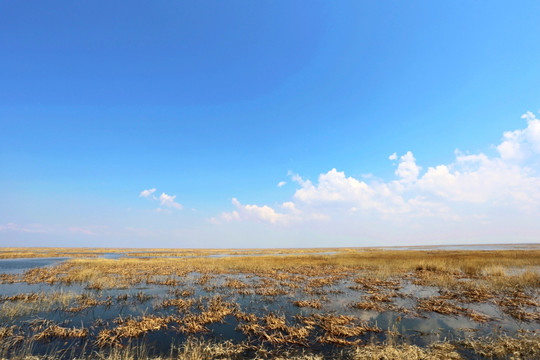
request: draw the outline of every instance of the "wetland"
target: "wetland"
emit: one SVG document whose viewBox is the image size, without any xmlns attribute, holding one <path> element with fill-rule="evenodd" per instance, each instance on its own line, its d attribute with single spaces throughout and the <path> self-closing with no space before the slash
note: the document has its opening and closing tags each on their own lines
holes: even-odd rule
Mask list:
<svg viewBox="0 0 540 360">
<path fill-rule="evenodd" d="M 250 359 L 254 358 L 313 359 L 335 358 L 352 359 L 540 359 L 540 250 L 538 246 L 494 247 L 484 250 L 478 247 L 441 249 L 437 248 L 406 249 L 380 248 L 291 249 L 108 249 L 2 248 L 0 252 L 0 358 L 101 359 Z"/>
</svg>

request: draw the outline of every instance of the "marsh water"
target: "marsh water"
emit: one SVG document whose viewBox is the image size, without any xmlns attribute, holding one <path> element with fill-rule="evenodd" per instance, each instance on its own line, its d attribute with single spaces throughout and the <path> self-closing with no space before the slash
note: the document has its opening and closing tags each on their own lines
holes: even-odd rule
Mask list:
<svg viewBox="0 0 540 360">
<path fill-rule="evenodd" d="M 165 299 L 178 298 L 181 291 L 189 290 L 193 299 L 207 299 L 219 295 L 226 301 L 237 304 L 243 312 L 263 316 L 271 312 L 285 317 L 288 323 L 295 324 L 298 315 L 305 316 L 321 313 L 355 316 L 367 324 L 380 328 L 383 332 L 373 332 L 359 337 L 362 342 L 383 341 L 391 334 L 396 334 L 400 341 L 421 346 L 425 346 L 442 339 L 457 340 L 469 337 L 483 337 L 497 332 L 512 335 L 522 331 L 539 331 L 540 325 L 539 321 L 521 321 L 514 318 L 489 301 L 462 305 L 466 308 L 490 317 L 488 322 L 477 322 L 464 315 L 445 315 L 435 312 L 420 312 L 416 306 L 419 300 L 440 295 L 440 288 L 415 284 L 409 279 L 401 279 L 398 295 L 391 300 L 397 310 L 376 311 L 355 309 L 349 305 L 370 293 L 356 287 L 351 278 L 344 278 L 320 289 L 319 293 L 307 294 L 301 289 L 290 288 L 287 293 L 271 296 L 259 295 L 255 293 L 243 294 L 226 286 L 227 281 L 238 280 L 255 289 L 265 279 L 253 274 L 214 274 L 207 282 L 200 284 L 201 274 L 193 272 L 183 276 L 167 276 L 176 281 L 175 286 L 143 283 L 129 288 L 93 290 L 79 284 L 49 284 L 45 283 L 29 284 L 25 282 L 0 283 L 1 312 L 0 319 L 4 325 L 15 325 L 29 329 L 37 319 L 44 322 L 49 320 L 62 326 L 71 327 L 81 326 L 89 329 L 91 337 L 96 335 L 99 330 L 113 327 L 118 318 L 135 318 L 151 314 L 162 316 L 177 314 L 175 307 L 165 308 L 160 306 Z M 25 309 L 16 311 L 16 315 L 10 315 L 10 307 L 15 305 L 4 298 L 14 295 L 31 293 L 46 294 L 61 294 L 73 303 L 82 293 L 96 299 L 100 304 L 78 311 L 61 310 L 28 305 Z M 187 337 L 173 325 L 164 330 L 149 332 L 134 342 L 144 341 L 153 355 L 165 354 L 169 351 L 171 343 L 181 344 Z M 250 339 L 238 329 L 239 322 L 234 315 L 227 315 L 223 322 L 212 323 L 208 325 L 209 332 L 201 334 L 204 338 L 239 342 Z M 58 265 L 66 258 L 38 258 L 34 259 L 14 259 L 0 260 L 0 274 L 23 274 L 30 269 Z M 72 350 L 87 346 L 86 342 L 78 340 L 53 339 L 35 344 L 34 352 L 46 353 L 52 349 L 68 342 Z M 323 305 L 323 310 L 294 306 L 294 300 L 319 299 Z M 329 355 L 340 348 L 331 344 L 315 344 L 312 349 Z M 125 255 L 113 253 L 104 255 L 109 259 L 116 259 Z M 540 303 L 540 299 L 537 293 L 531 295 Z"/>
</svg>

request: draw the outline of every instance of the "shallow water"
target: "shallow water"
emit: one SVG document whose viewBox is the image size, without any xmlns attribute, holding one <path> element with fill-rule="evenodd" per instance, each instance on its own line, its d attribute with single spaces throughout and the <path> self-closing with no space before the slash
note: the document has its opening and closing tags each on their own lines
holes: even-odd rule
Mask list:
<svg viewBox="0 0 540 360">
<path fill-rule="evenodd" d="M 15 259 L 0 259 L 0 273 L 15 274 L 21 274 L 28 270 L 32 268 L 49 266 L 53 266 L 67 259 L 68 258 L 17 258 Z"/>
</svg>

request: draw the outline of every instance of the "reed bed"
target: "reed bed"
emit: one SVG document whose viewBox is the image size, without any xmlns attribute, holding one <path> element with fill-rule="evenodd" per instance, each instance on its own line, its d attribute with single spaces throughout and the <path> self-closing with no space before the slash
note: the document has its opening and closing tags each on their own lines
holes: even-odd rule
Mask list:
<svg viewBox="0 0 540 360">
<path fill-rule="evenodd" d="M 120 254 L 127 257 L 194 257 L 222 255 L 248 255 L 291 254 L 330 253 L 353 252 L 361 250 L 357 248 L 309 248 L 257 249 L 179 249 L 173 248 L 167 249 L 161 248 L 149 249 L 113 248 L 66 248 L 44 247 L 5 247 L 0 249 L 0 259 L 19 258 L 42 258 L 67 257 L 71 258 L 90 257 L 98 257 L 107 254 Z"/>
<path fill-rule="evenodd" d="M 468 351 L 494 357 L 503 352 L 490 353 L 476 341 L 507 349 L 516 349 L 539 341 L 535 336 L 501 336 L 496 340 L 471 338 L 466 342 L 443 342 L 421 347 L 396 341 L 379 341 L 392 338 L 394 330 L 384 331 L 375 323 L 361 319 L 371 318 L 373 313 L 399 315 L 396 322 L 424 317 L 466 319 L 470 322 L 496 326 L 499 320 L 477 309 L 495 309 L 501 316 L 536 329 L 540 320 L 540 251 L 408 251 L 341 249 L 332 254 L 319 255 L 320 249 L 289 251 L 291 249 L 238 251 L 247 256 L 202 257 L 192 250 L 177 250 L 174 256 L 166 256 L 162 249 L 137 252 L 118 248 L 118 253 L 131 254 L 114 260 L 96 256 L 76 257 L 50 267 L 31 269 L 20 275 L 0 274 L 0 282 L 8 285 L 21 283 L 58 289 L 75 285 L 83 289 L 81 293 L 51 292 L 42 293 L 34 292 L 0 296 L 0 310 L 4 323 L 0 330 L 0 357 L 16 357 L 18 347 L 27 341 L 59 344 L 63 341 L 84 343 L 102 358 L 141 358 L 154 356 L 143 345 L 148 337 L 165 334 L 173 339 L 191 339 L 171 347 L 171 358 L 189 358 L 188 349 L 197 356 L 208 358 L 320 358 L 320 354 L 310 349 L 321 349 L 348 359 L 405 359 L 457 359 Z M 46 319 L 37 319 L 37 315 L 57 314 L 59 318 L 82 318 L 90 313 L 106 313 L 112 309 L 127 309 L 136 315 L 114 315 L 105 321 L 97 319 L 91 324 L 56 323 Z M 212 343 L 215 328 L 230 327 L 245 341 Z M 209 255 L 224 254 L 228 250 L 203 250 Z M 154 257 L 134 257 L 140 253 L 157 253 Z M 87 249 L 88 254 L 98 254 L 104 249 Z M 524 358 L 533 353 L 514 351 Z M 77 253 L 72 249 L 57 250 L 66 253 Z"/>
</svg>

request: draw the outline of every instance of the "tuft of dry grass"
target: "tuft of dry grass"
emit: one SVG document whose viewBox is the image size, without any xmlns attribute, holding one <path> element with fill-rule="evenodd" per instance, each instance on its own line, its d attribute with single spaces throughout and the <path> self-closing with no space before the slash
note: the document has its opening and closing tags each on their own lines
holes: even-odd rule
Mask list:
<svg viewBox="0 0 540 360">
<path fill-rule="evenodd" d="M 88 334 L 88 329 L 84 328 L 70 328 L 62 327 L 56 324 L 51 325 L 35 335 L 34 338 L 39 341 L 50 340 L 54 338 L 60 338 L 64 339 L 71 338 L 86 338 Z"/>
<path fill-rule="evenodd" d="M 417 306 L 418 310 L 429 312 L 436 312 L 445 315 L 457 315 L 465 313 L 466 309 L 462 307 L 448 301 L 443 298 L 437 297 L 430 297 L 432 298 L 423 299 L 419 300 Z"/>
<path fill-rule="evenodd" d="M 151 315 L 149 316 L 143 316 L 139 318 L 117 319 L 116 322 L 119 325 L 113 329 L 104 329 L 99 332 L 95 343 L 100 347 L 114 345 L 120 346 L 122 339 L 138 337 L 149 332 L 160 330 L 167 327 L 169 323 L 176 320 L 173 316 L 163 317 Z"/>
<path fill-rule="evenodd" d="M 167 299 L 163 300 L 160 306 L 160 307 L 164 308 L 171 307 L 176 307 L 179 311 L 188 309 L 194 304 L 194 300 L 192 299 L 182 299 L 177 298 L 173 299 Z"/>
<path fill-rule="evenodd" d="M 316 300 L 297 300 L 299 301 L 294 301 L 293 304 L 298 307 L 307 307 L 317 309 L 321 309 L 322 306 L 320 301 Z"/>
</svg>

